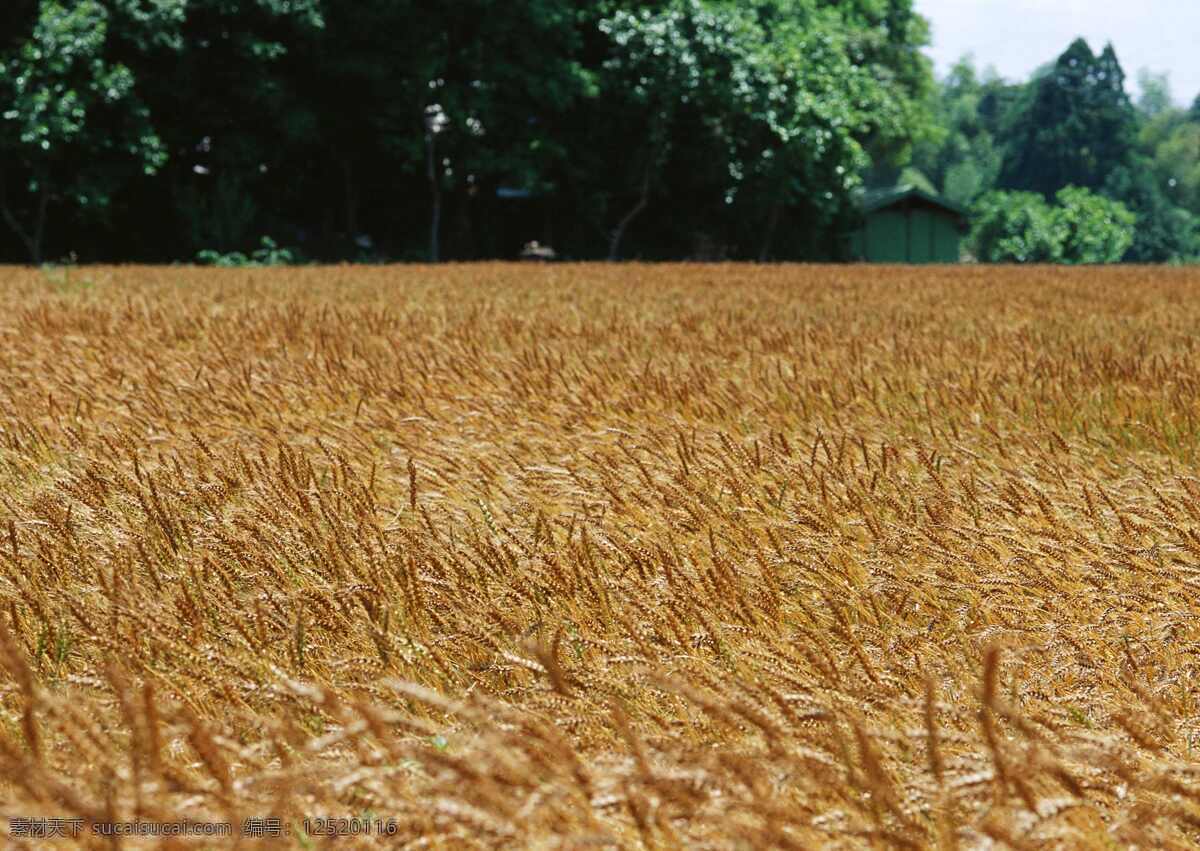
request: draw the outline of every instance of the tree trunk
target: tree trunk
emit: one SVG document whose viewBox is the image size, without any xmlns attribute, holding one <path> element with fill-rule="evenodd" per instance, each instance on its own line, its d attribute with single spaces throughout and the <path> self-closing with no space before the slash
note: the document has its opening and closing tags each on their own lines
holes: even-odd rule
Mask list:
<svg viewBox="0 0 1200 851">
<path fill-rule="evenodd" d="M 774 201 L 771 207 L 763 237 L 758 257 L 758 263 L 766 263 L 770 255 L 770 250 L 777 227 L 781 211 L 782 204 L 778 201 Z"/>
<path fill-rule="evenodd" d="M 608 261 L 615 262 L 620 258 L 620 247 L 624 234 L 631 223 L 648 205 L 654 159 L 652 155 L 645 168 L 641 192 L 638 202 L 621 220 L 611 236 Z"/>
<path fill-rule="evenodd" d="M 358 224 L 358 193 L 356 184 L 354 180 L 353 165 L 352 161 L 347 157 L 339 160 L 343 175 L 344 191 L 344 211 L 345 227 L 348 239 L 353 241 L 357 238 Z"/>
<path fill-rule="evenodd" d="M 44 184 L 41 188 L 34 230 L 34 235 L 31 248 L 31 257 L 34 264 L 39 266 L 43 261 L 43 251 L 44 235 L 50 196 L 48 188 Z"/>
<path fill-rule="evenodd" d="M 440 255 L 439 236 L 442 212 L 442 204 L 439 171 L 436 167 L 435 136 L 434 132 L 427 132 L 426 136 L 427 170 L 427 176 L 430 186 L 432 201 L 430 233 L 430 262 L 435 263 L 440 262 Z"/>
<path fill-rule="evenodd" d="M 41 181 L 33 230 L 32 233 L 23 228 L 9 205 L 6 189 L 6 176 L 0 170 L 0 213 L 10 228 L 25 246 L 34 265 L 40 265 L 42 261 L 42 249 L 50 195 L 45 180 Z"/>
<path fill-rule="evenodd" d="M 453 200 L 450 206 L 454 211 L 454 224 L 452 229 L 450 243 L 453 255 L 457 258 L 469 260 L 478 259 L 478 255 L 473 217 L 473 198 L 472 193 L 469 188 L 467 191 L 451 195 Z"/>
</svg>

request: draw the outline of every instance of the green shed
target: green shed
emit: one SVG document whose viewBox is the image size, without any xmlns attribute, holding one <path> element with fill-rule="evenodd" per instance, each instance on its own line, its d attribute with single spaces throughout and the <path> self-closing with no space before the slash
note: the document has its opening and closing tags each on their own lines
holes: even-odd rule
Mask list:
<svg viewBox="0 0 1200 851">
<path fill-rule="evenodd" d="M 911 186 L 864 192 L 860 200 L 862 224 L 850 237 L 851 258 L 860 261 L 886 263 L 955 263 L 960 260 L 960 241 L 967 228 L 966 210 L 954 203 Z"/>
</svg>

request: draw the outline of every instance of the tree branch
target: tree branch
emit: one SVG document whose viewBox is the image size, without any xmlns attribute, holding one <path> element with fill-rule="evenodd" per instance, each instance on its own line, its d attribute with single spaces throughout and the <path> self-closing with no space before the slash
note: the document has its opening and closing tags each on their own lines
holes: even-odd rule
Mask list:
<svg viewBox="0 0 1200 851">
<path fill-rule="evenodd" d="M 770 256 L 770 250 L 777 227 L 783 202 L 777 200 L 772 203 L 760 248 L 758 262 L 763 263 L 767 262 Z"/>
<path fill-rule="evenodd" d="M 651 155 L 646 164 L 640 197 L 636 205 L 624 216 L 615 229 L 611 237 L 609 255 L 609 261 L 617 261 L 620 256 L 620 244 L 626 230 L 630 224 L 648 205 L 655 156 Z"/>
<path fill-rule="evenodd" d="M 430 262 L 437 263 L 440 259 L 439 237 L 441 214 L 441 198 L 440 181 L 435 164 L 435 132 L 426 131 L 427 177 L 429 182 L 432 198 L 432 205 L 430 231 Z"/>
</svg>

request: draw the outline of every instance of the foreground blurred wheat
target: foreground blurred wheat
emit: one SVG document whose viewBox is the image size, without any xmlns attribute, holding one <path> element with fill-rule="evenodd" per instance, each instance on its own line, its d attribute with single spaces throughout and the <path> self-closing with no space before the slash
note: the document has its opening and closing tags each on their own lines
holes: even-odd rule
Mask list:
<svg viewBox="0 0 1200 851">
<path fill-rule="evenodd" d="M 84 269 L 57 283 L 34 271 L 0 271 L 0 814 L 73 817 L 91 821 L 282 817 L 301 847 L 304 816 L 395 817 L 394 844 L 415 848 L 1187 847 L 1200 841 L 1200 606 L 1200 275 L 1180 271 L 480 266 L 462 268 L 246 270 Z"/>
</svg>

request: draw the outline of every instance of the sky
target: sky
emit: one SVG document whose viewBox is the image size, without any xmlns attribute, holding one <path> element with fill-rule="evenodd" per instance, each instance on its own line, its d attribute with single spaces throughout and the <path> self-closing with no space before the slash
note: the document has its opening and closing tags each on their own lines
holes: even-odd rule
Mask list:
<svg viewBox="0 0 1200 851">
<path fill-rule="evenodd" d="M 981 69 L 993 64 L 1002 77 L 1025 80 L 1038 66 L 1056 59 L 1077 35 L 1085 37 L 1097 53 L 1111 40 L 1127 76 L 1129 93 L 1137 96 L 1137 71 L 1144 67 L 1156 72 L 1169 72 L 1173 98 L 1182 105 L 1190 104 L 1200 91 L 1200 0 L 990 0 L 915 0 L 916 9 L 930 21 L 932 32 L 931 53 L 940 76 L 965 53 L 972 53 Z"/>
</svg>

